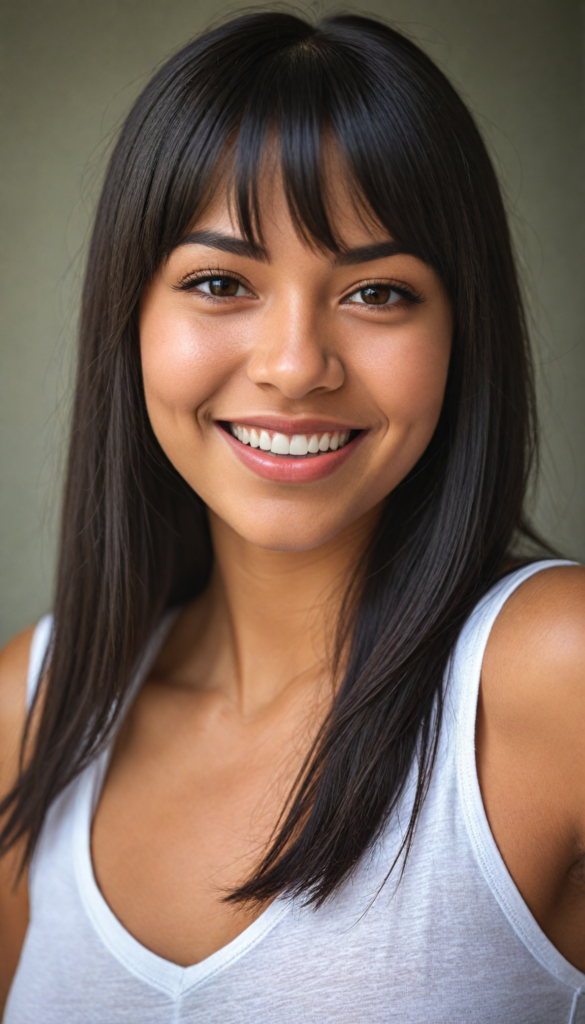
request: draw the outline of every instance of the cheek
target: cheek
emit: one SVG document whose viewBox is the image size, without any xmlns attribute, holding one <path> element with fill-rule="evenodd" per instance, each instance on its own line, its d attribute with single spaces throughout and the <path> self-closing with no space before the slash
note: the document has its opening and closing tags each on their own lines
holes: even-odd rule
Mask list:
<svg viewBox="0 0 585 1024">
<path fill-rule="evenodd" d="M 361 360 L 361 374 L 383 418 L 389 426 L 408 429 L 419 426 L 422 432 L 432 432 L 440 414 L 448 371 L 451 343 L 451 325 L 447 322 L 429 327 L 407 328 L 393 332 L 390 342 L 369 346 Z"/>
<path fill-rule="evenodd" d="M 154 312 L 141 316 L 140 332 L 141 358 L 146 401 L 156 431 L 156 417 L 170 413 L 174 417 L 197 416 L 204 402 L 220 388 L 233 369 L 237 356 L 234 346 L 226 332 L 216 329 L 212 332 L 182 316 L 158 314 Z"/>
</svg>

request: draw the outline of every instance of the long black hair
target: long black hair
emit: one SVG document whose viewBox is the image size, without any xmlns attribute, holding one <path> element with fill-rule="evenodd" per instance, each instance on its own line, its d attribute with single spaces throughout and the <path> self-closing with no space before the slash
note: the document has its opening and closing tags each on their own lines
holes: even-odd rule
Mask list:
<svg viewBox="0 0 585 1024">
<path fill-rule="evenodd" d="M 504 208 L 493 167 L 473 118 L 445 76 L 409 39 L 380 23 L 354 15 L 328 18 L 316 25 L 290 14 L 265 11 L 236 18 L 193 41 L 164 65 L 136 101 L 116 144 L 98 206 L 83 293 L 78 369 L 54 611 L 54 632 L 38 724 L 16 784 L 0 806 L 6 816 L 0 850 L 22 840 L 30 856 L 51 803 L 92 759 L 111 734 L 141 648 L 166 607 L 195 598 L 207 585 L 213 557 L 204 505 L 163 455 L 149 424 L 142 385 L 137 324 L 137 306 L 146 283 L 190 227 L 221 182 L 227 180 L 243 236 L 256 243 L 263 236 L 257 186 L 269 139 L 276 139 L 285 191 L 294 224 L 306 242 L 337 253 L 341 244 L 328 211 L 325 150 L 331 139 L 345 166 L 356 200 L 399 244 L 434 268 L 450 295 L 454 316 L 453 348 L 443 408 L 433 439 L 420 461 L 389 497 L 368 551 L 345 634 L 349 648 L 332 706 L 281 816 L 272 844 L 255 873 L 230 899 L 263 901 L 285 890 L 318 904 L 337 888 L 379 834 L 401 795 L 413 764 L 418 764 L 418 787 L 407 837 L 411 837 L 433 764 L 441 718 L 442 680 L 457 634 L 474 604 L 498 577 L 523 531 L 523 501 L 535 448 L 532 383 L 525 323 Z"/>
</svg>

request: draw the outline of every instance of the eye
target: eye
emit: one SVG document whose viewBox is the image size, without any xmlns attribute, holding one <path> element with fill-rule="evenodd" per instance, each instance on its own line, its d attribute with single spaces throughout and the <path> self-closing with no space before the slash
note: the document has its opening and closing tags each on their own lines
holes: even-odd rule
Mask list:
<svg viewBox="0 0 585 1024">
<path fill-rule="evenodd" d="M 389 306 L 399 301 L 405 297 L 403 293 L 398 291 L 390 285 L 381 283 L 373 283 L 365 286 L 348 296 L 345 301 L 349 301 L 372 306 Z"/>
<path fill-rule="evenodd" d="M 220 298 L 227 297 L 239 297 L 247 294 L 246 290 L 242 284 L 235 278 L 223 275 L 215 275 L 211 277 L 201 278 L 191 283 L 197 290 L 211 296 Z"/>
</svg>

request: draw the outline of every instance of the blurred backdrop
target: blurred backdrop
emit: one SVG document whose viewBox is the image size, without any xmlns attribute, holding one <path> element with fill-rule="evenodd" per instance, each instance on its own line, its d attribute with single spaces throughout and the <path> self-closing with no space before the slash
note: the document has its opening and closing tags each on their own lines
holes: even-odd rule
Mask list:
<svg viewBox="0 0 585 1024">
<path fill-rule="evenodd" d="M 204 0 L 1 0 L 0 44 L 2 51 L 0 130 L 2 157 L 1 224 L 2 235 L 0 389 L 0 641 L 34 621 L 50 604 L 80 281 L 89 226 L 107 155 L 120 122 L 132 101 L 162 60 L 225 12 L 242 10 L 243 4 Z M 538 375 L 544 463 L 533 513 L 538 526 L 569 555 L 585 560 L 585 374 L 583 258 L 584 203 L 582 179 L 584 148 L 583 4 L 574 0 L 356 0 L 342 7 L 384 18 L 414 38 L 448 74 L 475 114 L 493 153 L 505 190 L 530 311 Z M 291 6 L 314 17 L 341 7 L 324 2 Z"/>
</svg>

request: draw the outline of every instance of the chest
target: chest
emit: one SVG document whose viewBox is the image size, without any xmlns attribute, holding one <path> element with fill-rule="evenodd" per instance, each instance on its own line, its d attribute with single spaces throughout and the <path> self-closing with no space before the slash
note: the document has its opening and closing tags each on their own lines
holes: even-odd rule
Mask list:
<svg viewBox="0 0 585 1024">
<path fill-rule="evenodd" d="M 342 887 L 334 900 L 315 911 L 293 906 L 283 917 L 277 901 L 227 948 L 187 968 L 153 957 L 144 944 L 138 947 L 96 908 L 76 846 L 68 843 L 67 807 L 54 817 L 55 843 L 46 844 L 35 872 L 33 925 L 7 1021 L 40 1020 L 62 1024 L 65 1004 L 69 1020 L 119 1024 L 128 1019 L 165 1024 L 181 1019 L 232 1024 L 262 1020 L 307 1024 L 317 1019 L 338 1024 L 402 1022 L 448 1024 L 493 1024 L 504 1019 L 511 1024 L 559 1024 L 568 1021 L 574 995 L 571 976 L 559 980 L 559 959 L 551 949 L 537 960 L 530 952 L 536 935 L 519 933 L 505 918 L 475 858 L 458 805 L 443 796 L 451 787 L 448 779 L 430 795 L 400 884 L 384 883 L 399 837 L 389 830 L 377 855 L 361 863 L 352 881 Z M 90 800 L 74 798 L 74 807 L 85 816 Z M 74 859 L 52 856 L 56 845 Z M 177 931 L 189 923 L 183 918 L 175 927 Z"/>
<path fill-rule="evenodd" d="M 94 819 L 92 831 L 92 859 L 97 882 L 107 903 L 128 931 L 144 945 L 166 959 L 183 966 L 199 962 L 234 939 L 260 914 L 262 908 L 225 904 L 224 896 L 253 873 L 270 842 L 278 817 L 311 740 L 294 713 L 251 725 L 244 723 L 226 707 L 190 699 L 188 695 L 174 702 L 162 701 L 147 691 L 129 717 L 116 745 Z"/>
</svg>

